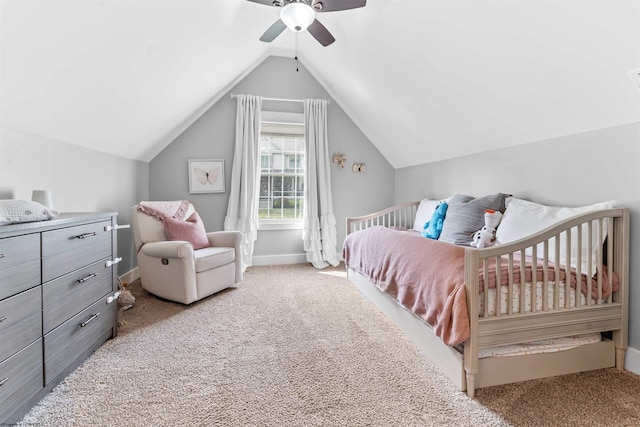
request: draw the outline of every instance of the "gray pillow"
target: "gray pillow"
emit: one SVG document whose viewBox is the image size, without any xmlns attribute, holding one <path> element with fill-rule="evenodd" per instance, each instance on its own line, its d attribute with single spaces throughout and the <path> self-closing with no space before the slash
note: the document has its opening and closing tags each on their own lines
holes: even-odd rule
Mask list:
<svg viewBox="0 0 640 427">
<path fill-rule="evenodd" d="M 470 245 L 473 233 L 480 229 L 484 226 L 484 211 L 490 209 L 504 213 L 505 207 L 505 200 L 510 194 L 498 193 L 493 195 L 477 198 L 461 194 L 456 194 L 450 199 L 441 234 L 439 240 L 460 245 Z"/>
</svg>

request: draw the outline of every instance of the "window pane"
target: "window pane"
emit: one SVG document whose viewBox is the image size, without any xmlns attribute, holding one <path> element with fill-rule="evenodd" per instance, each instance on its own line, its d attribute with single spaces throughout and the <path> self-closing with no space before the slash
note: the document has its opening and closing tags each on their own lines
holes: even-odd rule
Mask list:
<svg viewBox="0 0 640 427">
<path fill-rule="evenodd" d="M 272 159 L 272 169 L 276 171 L 281 171 L 283 167 L 283 155 L 281 154 L 273 154 Z"/>
<path fill-rule="evenodd" d="M 262 135 L 260 146 L 261 154 L 261 171 L 259 209 L 259 218 L 274 220 L 297 220 L 302 218 L 304 191 L 304 147 L 303 126 L 300 124 L 301 135 L 271 133 Z"/>
</svg>

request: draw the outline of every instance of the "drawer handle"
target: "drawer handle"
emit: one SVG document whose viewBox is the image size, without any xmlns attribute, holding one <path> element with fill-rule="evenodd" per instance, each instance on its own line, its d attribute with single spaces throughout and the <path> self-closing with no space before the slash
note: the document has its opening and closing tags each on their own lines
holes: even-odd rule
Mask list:
<svg viewBox="0 0 640 427">
<path fill-rule="evenodd" d="M 83 322 L 78 326 L 83 327 L 84 327 L 88 325 L 91 322 L 97 318 L 100 314 L 99 312 L 97 313 L 92 315 L 90 318 Z"/>
<path fill-rule="evenodd" d="M 0 318 L 0 322 L 2 322 L 6 320 L 7 318 L 6 314 L 5 316 L 1 316 Z"/>
<path fill-rule="evenodd" d="M 0 386 L 4 385 L 9 379 L 8 377 L 3 378 L 5 379 L 0 380 Z"/>
<path fill-rule="evenodd" d="M 88 237 L 92 237 L 97 235 L 97 233 L 95 232 L 91 232 L 89 233 L 85 233 L 75 236 L 75 238 L 80 239 L 84 239 Z"/>
<path fill-rule="evenodd" d="M 87 281 L 92 278 L 97 276 L 99 274 L 96 272 L 91 274 L 90 274 L 84 278 L 80 279 L 77 280 L 77 283 L 81 284 Z"/>
<path fill-rule="evenodd" d="M 5 254 L 4 253 L 0 253 L 0 258 L 4 258 L 5 256 Z"/>
</svg>

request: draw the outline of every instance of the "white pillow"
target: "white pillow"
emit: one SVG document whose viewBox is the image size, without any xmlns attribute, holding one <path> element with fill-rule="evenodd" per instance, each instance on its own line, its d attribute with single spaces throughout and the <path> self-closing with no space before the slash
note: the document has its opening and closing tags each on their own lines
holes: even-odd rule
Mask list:
<svg viewBox="0 0 640 427">
<path fill-rule="evenodd" d="M 496 231 L 496 238 L 501 243 L 508 243 L 532 235 L 568 218 L 587 212 L 613 208 L 615 204 L 613 200 L 580 207 L 558 207 L 548 206 L 512 197 L 508 197 L 505 202 L 506 208 L 502 219 Z M 581 262 L 581 273 L 587 273 L 587 263 L 586 252 L 591 245 L 591 277 L 596 273 L 597 251 L 599 246 L 603 244 L 607 230 L 607 222 L 606 219 L 603 223 L 603 235 L 598 242 L 595 221 L 592 231 L 592 244 L 589 246 L 586 223 L 583 227 L 581 247 L 583 256 Z M 576 248 L 578 243 L 576 230 L 574 228 L 571 233 L 571 266 L 575 269 L 578 263 Z M 565 262 L 567 251 L 566 236 L 564 232 L 560 237 L 560 262 Z M 555 239 L 551 238 L 549 242 L 549 261 L 554 262 L 556 258 L 555 253 Z M 537 257 L 542 259 L 544 246 L 542 242 L 537 248 Z M 530 247 L 526 252 L 527 255 L 532 256 L 532 251 Z"/>
<path fill-rule="evenodd" d="M 52 210 L 39 203 L 31 201 L 9 199 L 7 200 L 0 200 L 0 224 L 7 224 L 29 222 L 48 220 L 58 217 L 58 211 Z"/>
<path fill-rule="evenodd" d="M 427 221 L 430 221 L 433 214 L 438 205 L 443 201 L 447 201 L 449 199 L 441 200 L 436 200 L 425 198 L 421 200 L 421 201 L 416 212 L 413 228 L 413 230 L 421 232 L 424 230 L 424 226 Z"/>
</svg>

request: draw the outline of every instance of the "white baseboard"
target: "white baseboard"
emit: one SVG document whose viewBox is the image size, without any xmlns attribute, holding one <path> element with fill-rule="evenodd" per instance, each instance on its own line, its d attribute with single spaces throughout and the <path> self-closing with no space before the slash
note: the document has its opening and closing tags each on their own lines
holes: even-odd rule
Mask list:
<svg viewBox="0 0 640 427">
<path fill-rule="evenodd" d="M 122 275 L 119 276 L 121 281 L 124 283 L 130 283 L 139 278 L 140 276 L 138 267 L 135 267 L 135 268 Z"/>
<path fill-rule="evenodd" d="M 634 348 L 628 347 L 625 357 L 625 369 L 630 371 L 635 374 L 640 375 L 640 351 Z"/>
<path fill-rule="evenodd" d="M 292 254 L 272 255 L 252 256 L 252 265 L 255 266 L 276 265 L 291 264 L 301 264 L 306 263 L 306 254 L 302 253 L 303 254 Z"/>
</svg>

